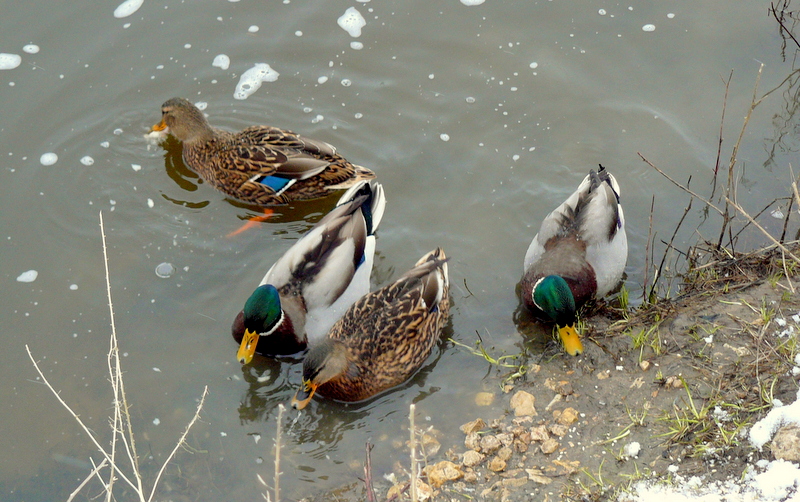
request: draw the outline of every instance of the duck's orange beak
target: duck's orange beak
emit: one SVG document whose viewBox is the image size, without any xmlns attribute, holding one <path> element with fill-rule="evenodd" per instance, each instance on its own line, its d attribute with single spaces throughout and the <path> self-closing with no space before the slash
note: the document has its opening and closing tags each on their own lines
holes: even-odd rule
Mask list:
<svg viewBox="0 0 800 502">
<path fill-rule="evenodd" d="M 166 130 L 168 126 L 166 124 L 163 118 L 160 122 L 152 126 L 151 131 L 152 132 L 160 132 Z"/>
<path fill-rule="evenodd" d="M 246 329 L 241 342 L 237 355 L 237 360 L 242 364 L 247 364 L 251 362 L 254 356 L 259 336 L 258 334 Z"/>
<path fill-rule="evenodd" d="M 582 343 L 576 330 L 573 324 L 568 326 L 558 327 L 558 332 L 563 345 L 566 352 L 571 355 L 576 356 L 583 352 L 583 348 Z"/>
<path fill-rule="evenodd" d="M 301 410 L 309 403 L 315 392 L 318 386 L 318 385 L 308 380 L 303 380 L 301 387 L 293 398 L 291 404 L 294 409 Z"/>
</svg>

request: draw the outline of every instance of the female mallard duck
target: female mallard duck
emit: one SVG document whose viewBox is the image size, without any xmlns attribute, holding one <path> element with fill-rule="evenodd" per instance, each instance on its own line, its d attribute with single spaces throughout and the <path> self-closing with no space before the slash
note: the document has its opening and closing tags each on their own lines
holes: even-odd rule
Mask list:
<svg viewBox="0 0 800 502">
<path fill-rule="evenodd" d="M 162 104 L 162 121 L 152 127 L 152 131 L 171 134 L 183 143 L 183 156 L 186 164 L 200 175 L 207 183 L 230 196 L 245 202 L 262 206 L 285 204 L 291 201 L 312 199 L 327 196 L 331 190 L 348 188 L 360 180 L 372 179 L 376 175 L 370 170 L 353 164 L 337 154 L 334 147 L 324 142 L 306 138 L 289 131 L 269 126 L 252 126 L 236 133 L 227 132 L 210 126 L 202 112 L 187 99 L 173 98 Z"/>
<path fill-rule="evenodd" d="M 565 349 L 571 355 L 579 355 L 584 349 L 575 328 L 577 310 L 590 299 L 604 297 L 621 281 L 627 258 L 627 241 L 624 225 L 624 215 L 619 200 L 620 189 L 615 179 L 601 164 L 598 172 L 591 170 L 573 194 L 545 218 L 527 251 L 524 262 L 524 275 L 521 282 L 521 294 L 524 304 L 536 314 L 554 321 Z"/>
<path fill-rule="evenodd" d="M 375 244 L 374 233 L 381 221 L 386 203 L 382 186 L 376 181 L 362 181 L 344 194 L 335 208 L 316 224 L 285 253 L 269 270 L 237 316 L 232 326 L 232 336 L 241 344 L 236 358 L 243 364 L 250 363 L 255 352 L 272 355 L 296 353 L 324 337 L 328 330 L 347 308 L 369 291 Z"/>
<path fill-rule="evenodd" d="M 329 398 L 349 402 L 363 400 L 406 381 L 419 369 L 430 354 L 448 317 L 449 307 L 449 281 L 445 254 L 440 247 L 423 256 L 413 268 L 393 283 L 366 295 L 351 306 L 340 320 L 335 323 L 326 337 L 310 348 L 303 362 L 302 384 L 292 401 L 293 408 L 302 409 L 307 405 L 316 391 Z"/>
</svg>

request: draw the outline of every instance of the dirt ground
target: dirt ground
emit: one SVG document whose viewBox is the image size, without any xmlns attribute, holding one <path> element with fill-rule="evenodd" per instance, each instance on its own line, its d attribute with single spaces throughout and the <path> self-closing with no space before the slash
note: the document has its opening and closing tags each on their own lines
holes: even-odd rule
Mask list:
<svg viewBox="0 0 800 502">
<path fill-rule="evenodd" d="M 773 459 L 767 446 L 762 453 L 753 449 L 745 436 L 751 425 L 770 410 L 773 399 L 792 402 L 797 391 L 797 377 L 793 375 L 800 322 L 800 303 L 792 290 L 800 284 L 791 262 L 784 263 L 779 250 L 771 249 L 733 257 L 727 252 L 703 251 L 702 263 L 685 276 L 680 296 L 626 311 L 603 304 L 586 315 L 585 353 L 574 359 L 554 353 L 540 364 L 526 363 L 526 378 L 508 378 L 505 395 L 491 404 L 490 421 L 477 420 L 463 424 L 464 442 L 441 446 L 435 438 L 422 434 L 417 449 L 427 451 L 420 461 L 422 473 L 417 482 L 417 500 L 463 501 L 468 500 L 606 500 L 616 498 L 632 481 L 652 477 L 667 478 L 673 473 L 721 479 L 740 476 L 747 464 L 761 458 Z M 371 484 L 356 480 L 335 493 L 321 494 L 312 500 L 411 500 L 408 468 L 396 473 L 396 484 L 383 479 L 371 479 Z M 373 487 L 374 499 L 367 489 L 367 483 Z"/>
</svg>

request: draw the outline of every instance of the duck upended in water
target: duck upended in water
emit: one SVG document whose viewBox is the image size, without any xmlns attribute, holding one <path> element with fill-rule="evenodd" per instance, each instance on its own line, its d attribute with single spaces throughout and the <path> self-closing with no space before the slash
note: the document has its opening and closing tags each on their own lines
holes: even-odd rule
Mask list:
<svg viewBox="0 0 800 502">
<path fill-rule="evenodd" d="M 332 145 L 298 135 L 290 131 L 269 126 L 255 125 L 234 133 L 211 127 L 202 112 L 193 104 L 184 98 L 173 98 L 162 104 L 162 120 L 150 131 L 171 134 L 183 143 L 183 157 L 186 164 L 212 186 L 230 196 L 247 203 L 263 206 L 286 204 L 291 201 L 312 199 L 327 196 L 332 190 L 349 188 L 359 181 L 376 177 L 371 170 L 351 163 L 338 154 Z"/>
<path fill-rule="evenodd" d="M 315 225 L 277 260 L 248 299 L 232 325 L 232 336 L 241 345 L 236 358 L 243 364 L 250 363 L 255 352 L 268 355 L 293 354 L 324 338 L 329 329 L 353 303 L 368 292 L 375 248 L 375 232 L 382 218 L 386 202 L 382 186 L 376 180 L 361 182 L 347 191 L 341 198 L 337 206 Z"/>
<path fill-rule="evenodd" d="M 305 407 L 317 391 L 327 398 L 350 402 L 363 400 L 405 382 L 420 368 L 431 352 L 449 316 L 449 285 L 447 259 L 442 249 L 438 248 L 423 256 L 416 265 L 393 283 L 366 295 L 351 306 L 340 320 L 336 322 L 323 340 L 310 347 L 303 363 L 302 385 L 291 402 L 294 408 L 301 409 Z"/>
<path fill-rule="evenodd" d="M 601 298 L 610 292 L 621 280 L 627 258 L 627 240 L 625 232 L 623 211 L 619 201 L 620 188 L 614 177 L 601 165 L 599 171 L 591 170 L 573 194 L 553 211 L 546 216 L 528 248 L 524 262 L 524 275 L 520 284 L 523 303 L 538 316 L 554 321 L 565 349 L 570 355 L 578 355 L 584 350 L 575 327 L 577 312 L 583 304 L 593 298 Z"/>
</svg>

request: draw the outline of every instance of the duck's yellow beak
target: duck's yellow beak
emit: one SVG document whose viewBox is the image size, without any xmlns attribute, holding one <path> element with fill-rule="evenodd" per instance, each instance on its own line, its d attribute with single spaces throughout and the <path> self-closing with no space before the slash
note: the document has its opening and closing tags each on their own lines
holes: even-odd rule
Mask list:
<svg viewBox="0 0 800 502">
<path fill-rule="evenodd" d="M 573 324 L 567 326 L 559 327 L 558 332 L 565 350 L 569 355 L 577 356 L 583 352 L 583 348 L 582 343 L 576 330 Z"/>
<path fill-rule="evenodd" d="M 241 342 L 237 355 L 237 360 L 242 364 L 247 364 L 251 362 L 254 356 L 259 336 L 258 334 L 246 329 Z"/>
<path fill-rule="evenodd" d="M 152 126 L 151 131 L 152 132 L 160 132 L 166 130 L 168 126 L 166 124 L 163 118 L 160 122 Z"/>
<path fill-rule="evenodd" d="M 293 398 L 291 403 L 293 408 L 299 410 L 303 409 L 310 401 L 314 394 L 318 386 L 318 385 L 308 380 L 303 380 L 301 387 Z"/>
</svg>

